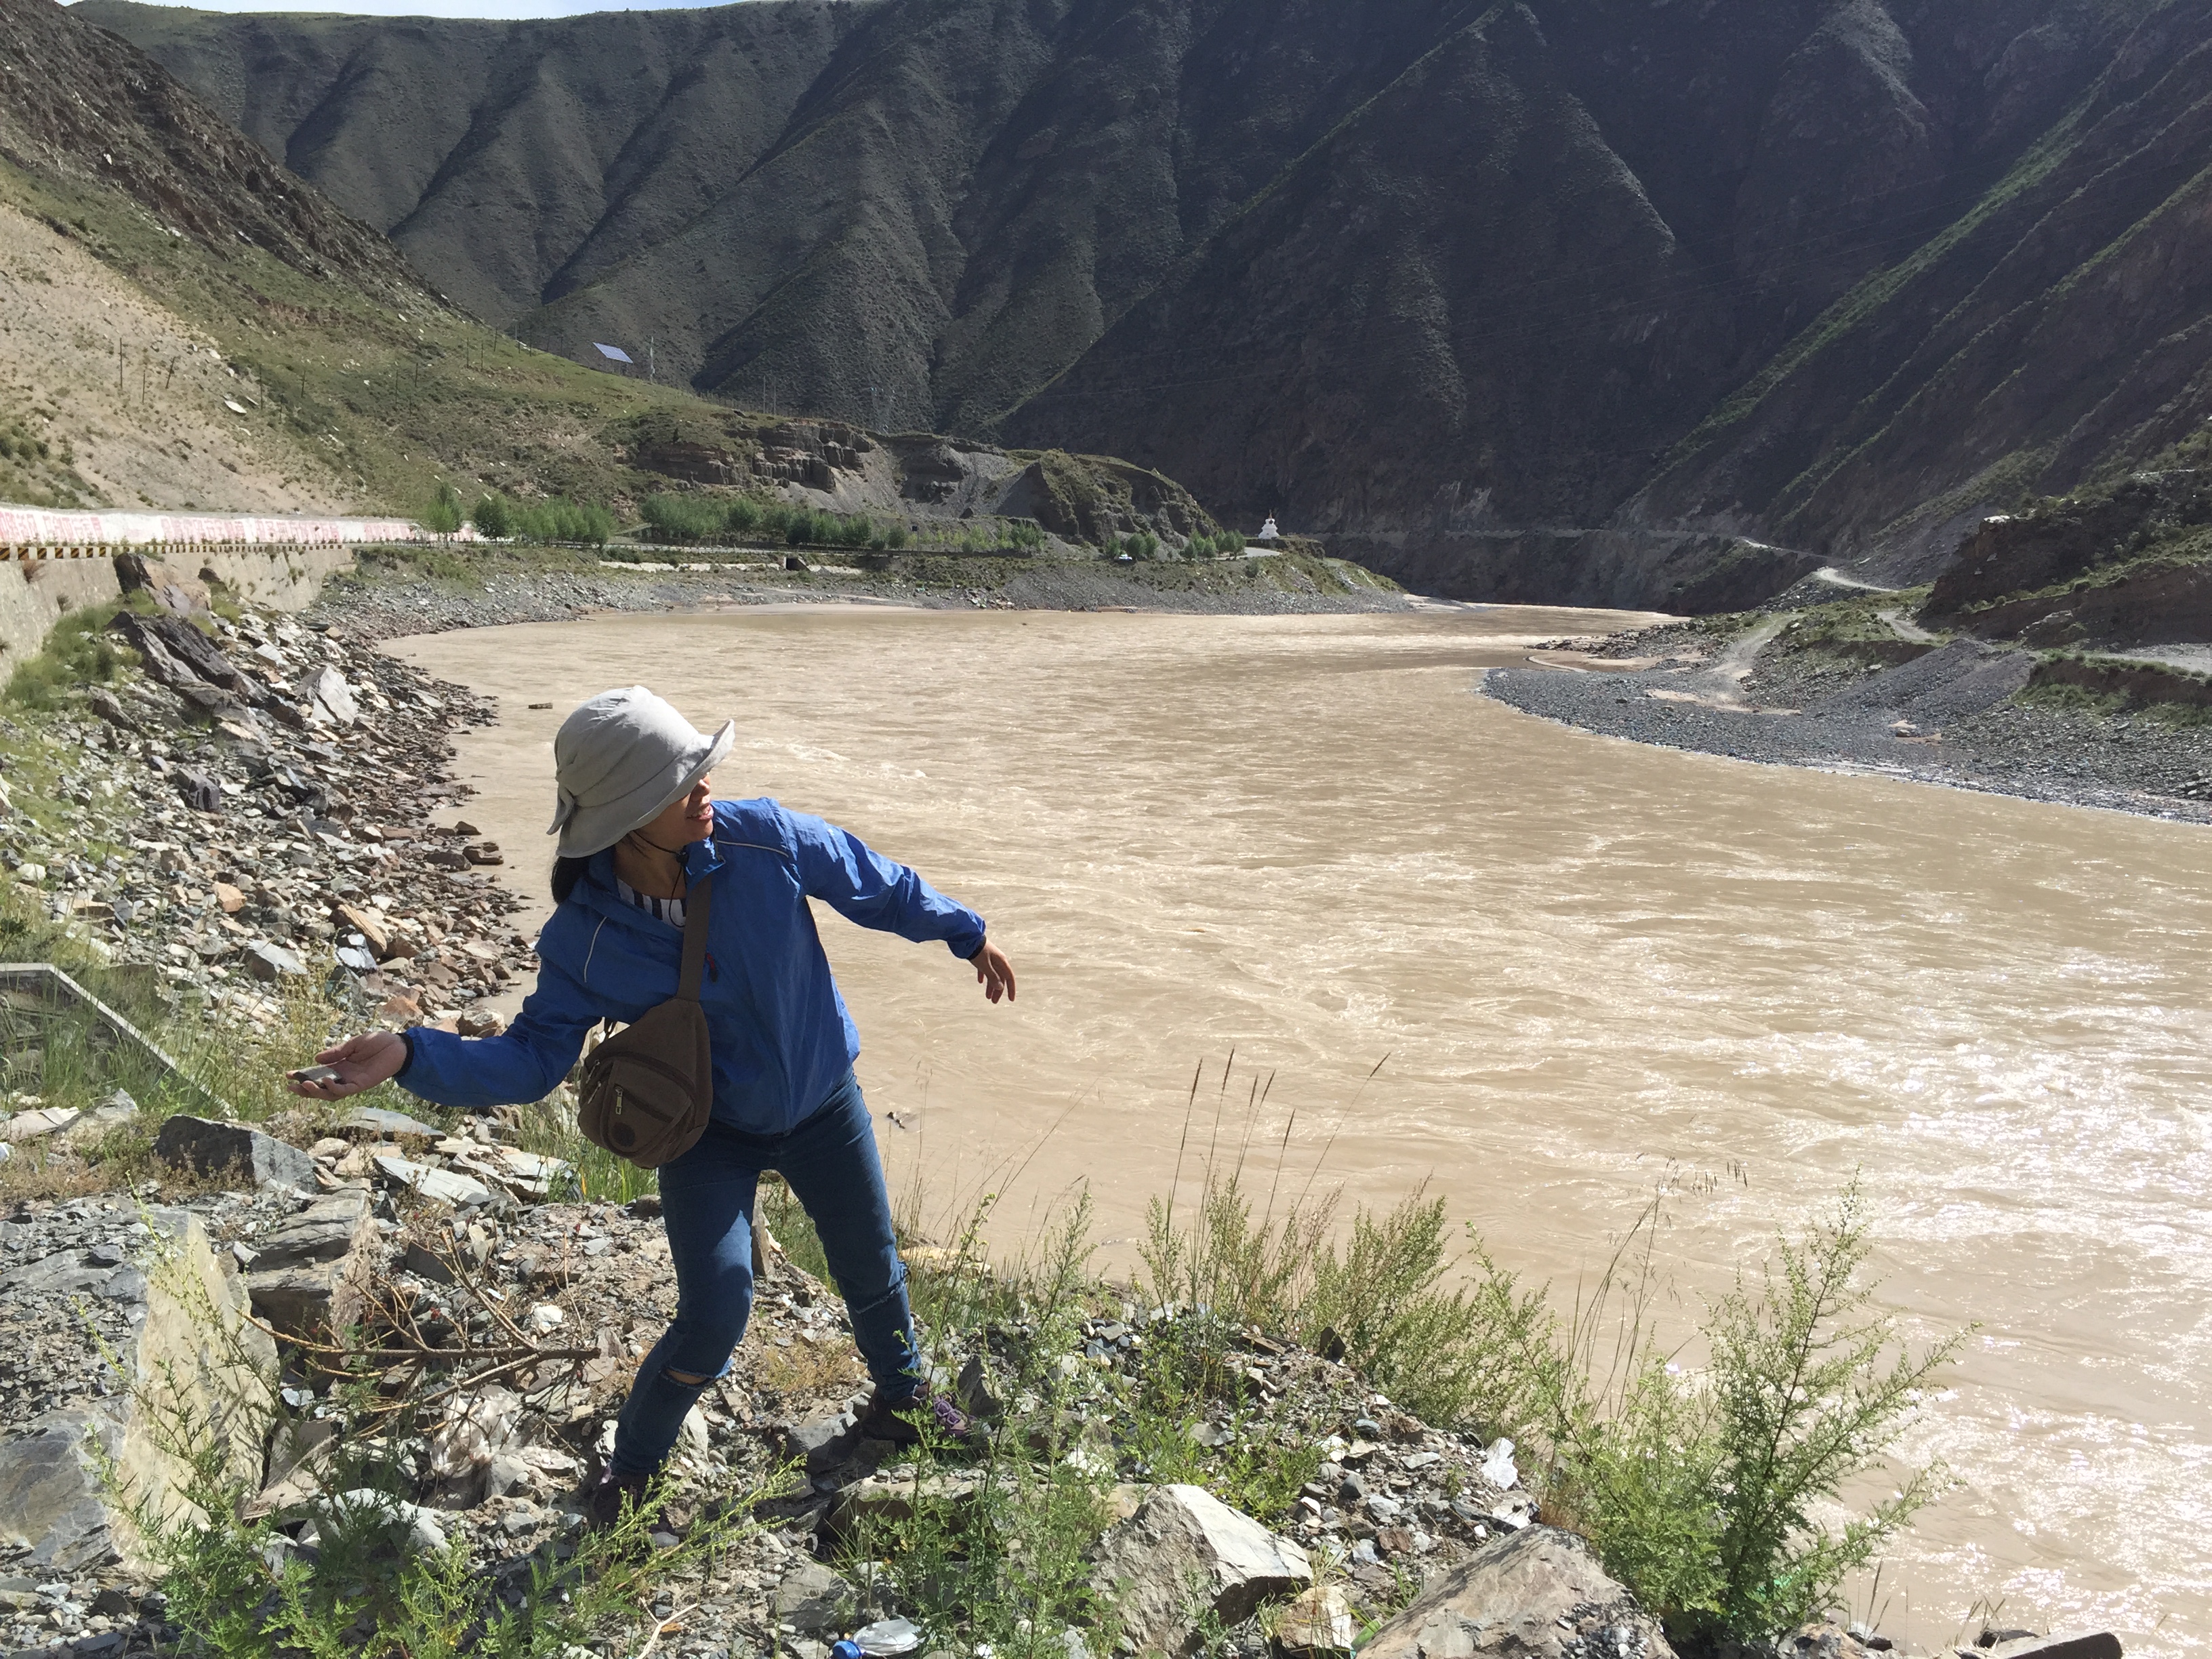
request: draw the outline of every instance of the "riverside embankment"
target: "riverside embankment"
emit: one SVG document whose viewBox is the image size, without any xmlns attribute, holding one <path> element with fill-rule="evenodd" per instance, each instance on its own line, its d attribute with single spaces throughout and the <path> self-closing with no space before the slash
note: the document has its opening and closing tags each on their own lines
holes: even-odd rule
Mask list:
<svg viewBox="0 0 2212 1659">
<path fill-rule="evenodd" d="M 2071 665 L 2012 643 L 1931 634 L 1907 618 L 1907 603 L 1875 595 L 1838 604 L 1830 591 L 1809 594 L 1804 608 L 1640 627 L 1608 636 L 1558 639 L 1486 675 L 1484 693 L 1522 711 L 1607 736 L 1746 761 L 1881 775 L 1919 782 L 2193 822 L 2212 822 L 2212 723 L 2203 717 L 2204 689 L 2194 673 L 2171 672 L 2203 647 L 2167 647 L 2135 665 L 2116 658 Z"/>
<path fill-rule="evenodd" d="M 1672 1190 L 1663 1250 L 1686 1308 L 1765 1258 L 1772 1233 L 1862 1170 L 1877 1202 L 1887 1299 L 1923 1332 L 1980 1322 L 1956 1387 L 1915 1432 L 1960 1481 L 1889 1561 L 1890 1624 L 1929 1646 L 1954 1636 L 1976 1599 L 2005 1597 L 2007 1617 L 2114 1624 L 2136 1650 L 2193 1652 L 2212 1616 L 2197 1466 L 2212 1450 L 2204 1197 L 2212 1173 L 2194 1086 L 2212 1057 L 2196 1012 L 2212 961 L 2212 846 L 2193 827 L 1860 776 L 1751 767 L 1582 735 L 1474 695 L 1479 676 L 1560 635 L 1600 633 L 1632 620 L 1550 611 L 1271 618 L 820 610 L 606 619 L 395 641 L 408 659 L 496 699 L 499 724 L 458 736 L 470 817 L 508 849 L 501 879 L 542 906 L 548 741 L 564 709 L 603 686 L 646 679 L 701 720 L 735 716 L 739 744 L 716 781 L 727 794 L 770 793 L 848 824 L 982 909 L 1024 972 L 1015 1008 L 985 1009 L 957 963 L 828 919 L 823 933 L 867 1043 L 861 1070 L 898 1175 L 949 1205 L 1030 1160 L 999 1208 L 1010 1232 L 1032 1225 L 1078 1176 L 1088 1179 L 1125 1262 L 1147 1196 L 1172 1186 L 1192 1066 L 1237 1056 L 1220 1133 L 1291 1188 L 1313 1177 L 1387 1203 L 1425 1179 L 1511 1264 L 1572 1296 L 1656 1187 Z M 1248 1120 L 1246 1079 L 1273 1087 Z"/>
</svg>

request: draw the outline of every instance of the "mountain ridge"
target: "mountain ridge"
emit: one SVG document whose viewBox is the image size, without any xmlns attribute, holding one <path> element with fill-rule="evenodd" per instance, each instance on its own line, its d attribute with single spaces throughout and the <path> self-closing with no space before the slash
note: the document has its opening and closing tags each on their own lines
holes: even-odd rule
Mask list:
<svg viewBox="0 0 2212 1659">
<path fill-rule="evenodd" d="M 1833 559 L 1899 580 L 1925 575 L 1978 516 L 2128 464 L 2173 439 L 2208 389 L 2157 352 L 2176 334 L 2191 364 L 2211 296 L 2194 277 L 2195 230 L 2110 171 L 2132 132 L 2184 180 L 2212 161 L 2197 108 L 2212 86 L 2202 3 L 2147 0 L 1717 0 L 1658 9 L 1607 0 L 1353 7 L 1317 0 L 753 0 L 735 7 L 500 24 L 202 14 L 86 0 L 77 9 L 137 40 L 305 175 L 392 237 L 458 302 L 556 352 L 619 338 L 706 392 L 882 428 L 924 426 L 1031 447 L 1116 453 L 1170 473 L 1237 522 L 1275 512 L 1378 568 L 1449 594 L 1620 604 L 1737 605 Z M 2156 290 L 2134 335 L 2091 314 L 2118 271 Z"/>
</svg>

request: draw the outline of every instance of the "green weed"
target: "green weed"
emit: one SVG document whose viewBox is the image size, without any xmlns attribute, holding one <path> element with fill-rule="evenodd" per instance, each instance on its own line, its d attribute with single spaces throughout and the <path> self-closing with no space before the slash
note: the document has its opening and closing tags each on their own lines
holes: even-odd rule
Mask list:
<svg viewBox="0 0 2212 1659">
<path fill-rule="evenodd" d="M 1834 1524 L 1814 1512 L 1855 1474 L 1877 1466 L 1936 1375 L 1956 1358 L 1963 1332 L 1913 1355 L 1900 1341 L 1893 1319 L 1876 1310 L 1863 1270 L 1871 1249 L 1863 1194 L 1854 1181 L 1833 1210 L 1796 1238 L 1779 1238 L 1773 1260 L 1711 1305 L 1701 1333 L 1710 1358 L 1702 1373 L 1683 1369 L 1651 1324 L 1649 1247 L 1656 1207 L 1639 1224 L 1647 1267 L 1638 1284 L 1624 1289 L 1612 1273 L 1567 1331 L 1533 1345 L 1530 1368 L 1546 1393 L 1540 1427 L 1549 1462 L 1540 1478 L 1546 1504 L 1590 1538 L 1604 1559 L 1684 1641 L 1762 1641 L 1831 1610 L 1844 1577 L 1869 1561 L 1941 1487 L 1940 1466 L 1908 1471 L 1871 1510 Z M 1608 1329 L 1615 1339 L 1608 1363 L 1598 1364 L 1598 1345 Z"/>
<path fill-rule="evenodd" d="M 38 654 L 24 661 L 10 676 L 4 695 L 7 702 L 27 708 L 50 711 L 61 706 L 66 693 L 89 686 L 113 684 L 137 660 L 137 654 L 106 630 L 123 605 L 119 600 L 89 605 L 64 615 L 49 632 Z"/>
</svg>

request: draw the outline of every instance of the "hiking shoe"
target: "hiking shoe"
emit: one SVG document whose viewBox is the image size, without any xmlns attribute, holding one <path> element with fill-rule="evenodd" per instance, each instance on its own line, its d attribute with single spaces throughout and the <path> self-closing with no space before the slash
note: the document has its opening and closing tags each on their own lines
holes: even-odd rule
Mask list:
<svg viewBox="0 0 2212 1659">
<path fill-rule="evenodd" d="M 975 1421 L 945 1394 L 933 1390 L 918 1389 L 902 1399 L 891 1400 L 879 1390 L 872 1397 L 859 1426 L 861 1436 L 904 1446 L 919 1443 L 925 1427 L 941 1437 L 958 1441 L 969 1440 L 975 1433 Z"/>
<path fill-rule="evenodd" d="M 585 1511 L 587 1528 L 595 1531 L 612 1528 L 621 1522 L 626 1509 L 641 1510 L 647 1502 L 650 1478 L 644 1476 L 621 1476 L 610 1470 L 590 1492 L 586 1499 Z"/>
</svg>

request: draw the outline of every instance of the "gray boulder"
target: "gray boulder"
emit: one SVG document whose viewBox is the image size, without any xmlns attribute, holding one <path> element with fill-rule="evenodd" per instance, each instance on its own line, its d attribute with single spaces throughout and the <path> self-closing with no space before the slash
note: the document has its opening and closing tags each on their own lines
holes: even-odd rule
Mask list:
<svg viewBox="0 0 2212 1659">
<path fill-rule="evenodd" d="M 284 1185 L 313 1188 L 315 1183 L 314 1163 L 307 1152 L 249 1126 L 179 1115 L 165 1121 L 155 1141 L 155 1152 L 166 1162 L 186 1167 L 205 1176 L 231 1176 L 257 1187 Z"/>
<path fill-rule="evenodd" d="M 117 1554 L 110 1514 L 92 1469 L 92 1443 L 112 1454 L 118 1426 L 111 1419 L 88 1409 L 52 1412 L 32 1422 L 26 1432 L 0 1442 L 0 1540 L 28 1547 L 27 1568 L 75 1576 L 91 1571 L 114 1559 Z"/>
<path fill-rule="evenodd" d="M 273 1326 L 291 1334 L 341 1332 L 361 1318 L 368 1267 L 360 1247 L 373 1233 L 373 1203 L 367 1191 L 349 1188 L 316 1200 L 258 1239 L 252 1268 L 246 1281 L 255 1313 Z"/>
<path fill-rule="evenodd" d="M 778 1584 L 772 1599 L 771 1610 L 777 1626 L 804 1637 L 838 1635 L 851 1626 L 859 1613 L 859 1592 L 851 1583 L 818 1562 L 806 1560 L 796 1565 Z"/>
<path fill-rule="evenodd" d="M 844 1462 L 860 1444 L 860 1419 L 849 1409 L 842 1413 L 790 1425 L 782 1431 L 783 1452 L 787 1458 L 803 1461 L 807 1474 L 822 1474 Z"/>
<path fill-rule="evenodd" d="M 1155 1489 L 1132 1516 L 1109 1529 L 1098 1547 L 1093 1577 L 1095 1589 L 1121 1613 L 1125 1641 L 1139 1653 L 1188 1654 L 1196 1644 L 1199 1620 L 1210 1610 L 1224 1626 L 1240 1622 L 1266 1601 L 1304 1591 L 1314 1580 L 1306 1552 L 1194 1486 L 1174 1484 Z"/>
<path fill-rule="evenodd" d="M 1645 1613 L 1627 1589 L 1607 1575 L 1588 1543 L 1575 1534 L 1530 1525 L 1443 1576 L 1395 1618 L 1383 1626 L 1361 1650 L 1364 1659 L 1469 1659 L 1493 1653 L 1511 1659 L 1538 1656 L 1605 1655 L 1605 1659 L 1674 1659 L 1673 1651 L 1656 1621 Z"/>
</svg>

